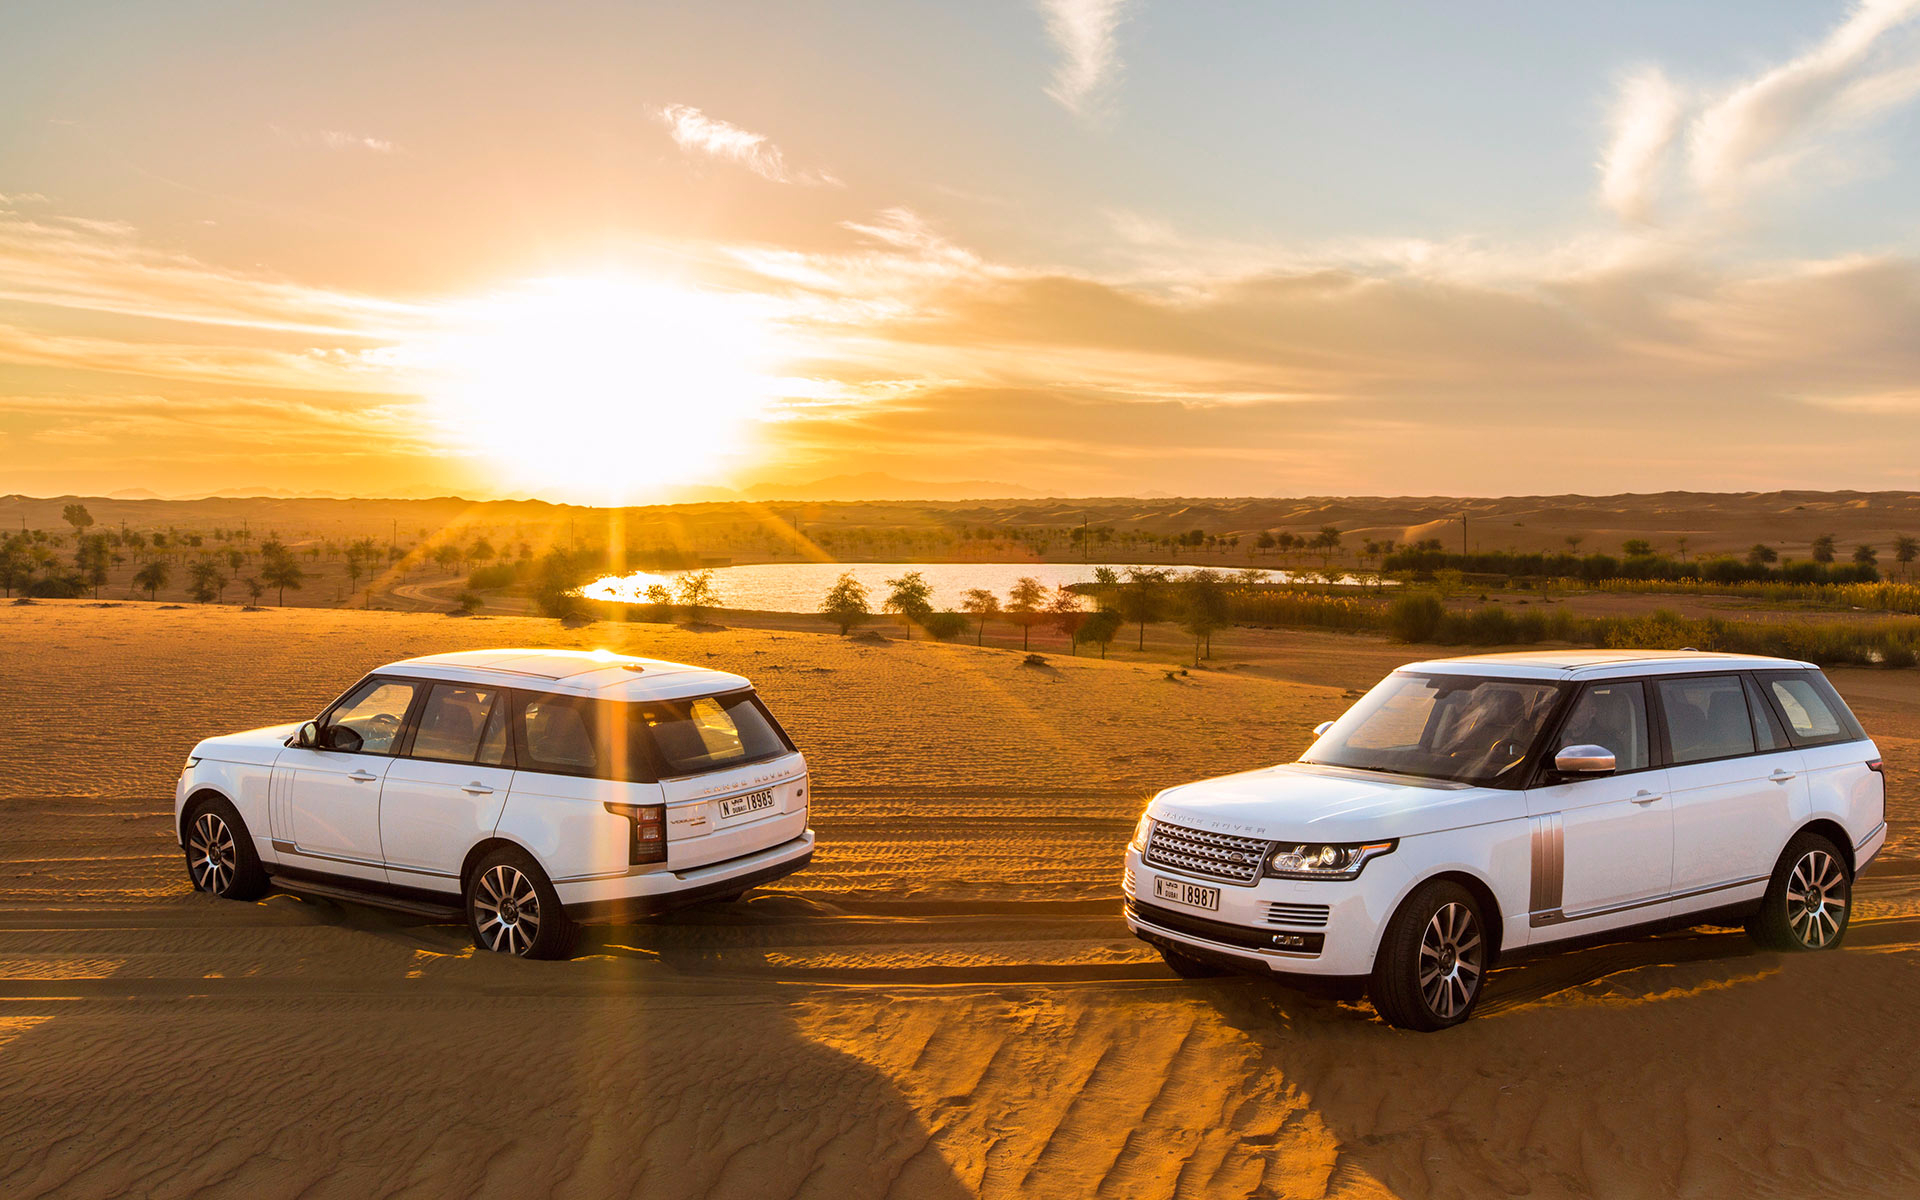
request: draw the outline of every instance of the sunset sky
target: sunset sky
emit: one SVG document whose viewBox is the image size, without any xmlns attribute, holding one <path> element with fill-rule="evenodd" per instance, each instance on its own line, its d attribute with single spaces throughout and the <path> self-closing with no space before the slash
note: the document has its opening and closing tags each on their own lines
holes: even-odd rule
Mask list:
<svg viewBox="0 0 1920 1200">
<path fill-rule="evenodd" d="M 1109 0 L 942 4 L 77 3 L 13 0 L 0 41 L 0 492 L 196 494 L 234 488 L 632 501 L 872 471 L 918 481 L 985 480 L 1056 495 L 1458 494 L 1920 486 L 1920 3 L 1204 4 Z"/>
</svg>

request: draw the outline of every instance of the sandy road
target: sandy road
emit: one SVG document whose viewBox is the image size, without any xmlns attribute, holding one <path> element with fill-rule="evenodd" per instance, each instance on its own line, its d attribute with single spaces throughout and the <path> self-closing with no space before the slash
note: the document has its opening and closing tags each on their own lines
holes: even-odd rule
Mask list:
<svg viewBox="0 0 1920 1200">
<path fill-rule="evenodd" d="M 815 866 L 740 904 L 597 933 L 574 962 L 528 963 L 475 954 L 461 928 L 282 894 L 249 905 L 213 901 L 188 891 L 162 788 L 196 731 L 258 722 L 331 693 L 343 658 L 380 660 L 455 645 L 616 636 L 506 620 L 470 623 L 398 614 L 0 611 L 0 647 L 13 654 L 0 686 L 0 1196 L 442 1196 L 1343 1196 L 1911 1194 L 1920 1189 L 1920 1096 L 1909 1067 L 1920 1055 L 1920 862 L 1896 855 L 1861 882 L 1857 927 L 1841 953 L 1793 957 L 1756 952 L 1738 932 L 1705 930 L 1595 946 L 1495 972 L 1478 1018 L 1430 1038 L 1383 1028 L 1363 1004 L 1298 995 L 1247 977 L 1185 982 L 1170 975 L 1117 919 L 1117 856 L 1145 790 L 1275 750 L 1268 742 L 1342 703 L 1342 678 L 1373 673 L 1369 644 L 1343 641 L 1303 667 L 1319 681 L 1209 677 L 1175 688 L 1130 666 L 1072 662 L 1050 675 L 1019 671 L 1004 653 L 920 644 L 871 650 L 816 636 L 642 631 L 664 655 L 736 663 L 757 677 L 817 761 Z M 1920 730 L 1905 692 L 1869 695 L 1862 717 L 1901 746 Z M 1896 845 L 1914 828 L 1901 786 Z"/>
</svg>

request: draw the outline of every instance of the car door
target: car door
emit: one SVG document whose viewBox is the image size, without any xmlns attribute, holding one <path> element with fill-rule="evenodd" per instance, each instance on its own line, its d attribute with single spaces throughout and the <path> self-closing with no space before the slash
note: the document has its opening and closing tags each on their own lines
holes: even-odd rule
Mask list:
<svg viewBox="0 0 1920 1200">
<path fill-rule="evenodd" d="M 318 744 L 313 747 L 289 747 L 276 761 L 271 786 L 278 799 L 273 820 L 275 848 L 289 864 L 348 876 L 385 881 L 379 817 L 382 785 L 420 688 L 416 680 L 376 677 L 363 682 L 320 718 Z"/>
<path fill-rule="evenodd" d="M 1600 745 L 1614 754 L 1617 769 L 1609 775 L 1587 778 L 1550 773 L 1527 794 L 1532 843 L 1531 923 L 1537 940 L 1582 934 L 1663 917 L 1672 869 L 1672 821 L 1666 773 L 1654 756 L 1646 684 L 1639 680 L 1610 680 L 1583 685 L 1545 758 L 1548 767 L 1562 747 Z"/>
<path fill-rule="evenodd" d="M 1707 908 L 1735 899 L 1735 889 L 1761 886 L 1805 801 L 1805 780 L 1799 753 L 1789 747 L 1768 712 L 1756 715 L 1749 701 L 1749 685 L 1743 674 L 1715 674 L 1660 677 L 1655 690 L 1669 756 L 1668 789 L 1674 812 L 1674 893 L 1677 912 Z"/>
<path fill-rule="evenodd" d="M 458 890 L 459 872 L 467 849 L 494 831 L 513 779 L 505 688 L 460 683 L 431 682 L 403 753 L 393 760 L 382 787 L 379 814 L 381 839 L 390 882 L 435 890 Z"/>
</svg>

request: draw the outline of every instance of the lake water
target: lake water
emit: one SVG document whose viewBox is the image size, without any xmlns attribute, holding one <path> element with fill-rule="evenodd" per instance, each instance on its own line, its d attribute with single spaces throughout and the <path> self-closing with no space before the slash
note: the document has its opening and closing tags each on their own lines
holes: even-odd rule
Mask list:
<svg viewBox="0 0 1920 1200">
<path fill-rule="evenodd" d="M 799 613 L 817 612 L 822 599 L 842 572 L 849 572 L 869 590 L 872 607 L 877 611 L 890 589 L 887 580 L 917 570 L 932 587 L 935 610 L 959 610 L 963 594 L 974 587 L 990 590 L 1005 603 L 1009 589 L 1022 577 L 1032 577 L 1050 590 L 1062 585 L 1093 582 L 1094 564 L 1028 563 L 776 563 L 714 568 L 712 572 L 720 607 Z M 657 582 L 672 587 L 677 572 L 639 573 L 621 577 L 606 577 L 580 590 L 588 598 L 644 602 L 646 589 Z M 1267 577 L 1274 582 L 1286 582 L 1289 572 L 1271 571 Z M 1123 577 L 1130 564 L 1100 564 L 1110 566 Z M 1176 578 L 1192 568 L 1169 568 Z"/>
</svg>

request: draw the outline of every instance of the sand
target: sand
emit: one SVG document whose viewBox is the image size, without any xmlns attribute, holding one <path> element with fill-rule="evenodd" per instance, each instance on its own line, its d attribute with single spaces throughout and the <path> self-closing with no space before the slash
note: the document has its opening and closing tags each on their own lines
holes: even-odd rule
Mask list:
<svg viewBox="0 0 1920 1200">
<path fill-rule="evenodd" d="M 574 631 L 531 619 L 293 610 L 91 608 L 76 601 L 0 610 L 0 1196 L 1017 1196 L 1911 1195 L 1920 1188 L 1919 1091 L 1920 864 L 1912 763 L 1920 726 L 1920 685 L 1911 672 L 1835 674 L 1893 767 L 1890 856 L 1862 881 L 1847 949 L 1803 958 L 1757 952 L 1737 931 L 1702 930 L 1605 945 L 1497 970 L 1477 1018 L 1439 1036 L 1389 1030 L 1361 1003 L 1300 996 L 1252 978 L 1183 982 L 1129 936 L 1117 915 L 1119 850 L 1145 796 L 1166 783 L 1287 758 L 1361 686 L 1423 650 L 1328 634 L 1273 634 L 1245 666 L 1168 680 L 1158 666 L 1057 657 L 1033 670 L 1012 651 L 914 642 L 871 646 L 799 631 L 604 625 Z M 280 894 L 246 905 L 193 894 L 169 834 L 170 786 L 182 754 L 199 735 L 307 715 L 366 668 L 413 653 L 501 644 L 603 646 L 718 665 L 753 677 L 814 762 L 816 865 L 733 906 L 595 934 L 575 962 L 530 963 L 474 954 L 463 928 Z"/>
</svg>

